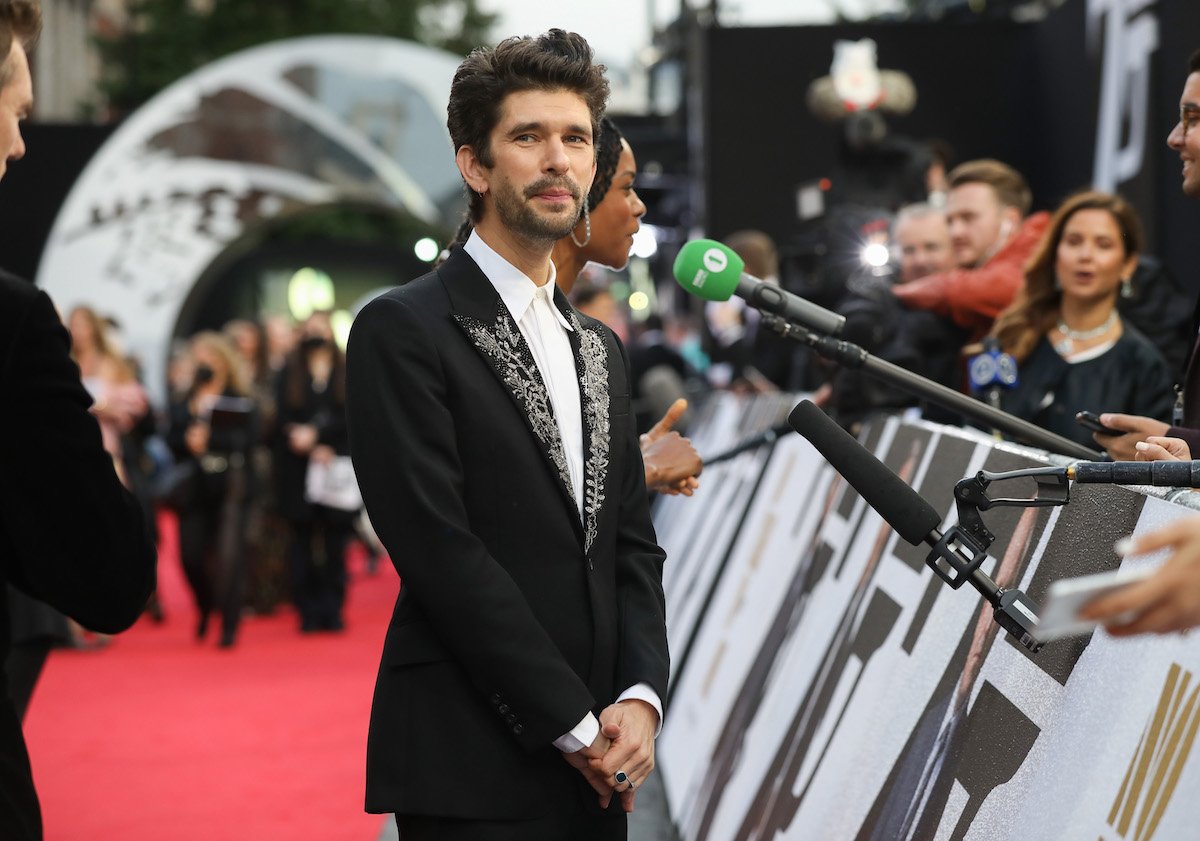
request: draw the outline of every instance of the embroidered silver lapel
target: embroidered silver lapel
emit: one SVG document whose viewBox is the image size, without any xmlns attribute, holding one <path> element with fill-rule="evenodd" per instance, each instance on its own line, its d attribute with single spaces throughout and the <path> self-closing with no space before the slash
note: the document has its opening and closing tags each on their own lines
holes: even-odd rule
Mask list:
<svg viewBox="0 0 1200 841">
<path fill-rule="evenodd" d="M 598 531 L 597 521 L 605 496 L 604 491 L 610 459 L 610 431 L 608 364 L 608 351 L 599 329 L 584 329 L 573 310 L 568 316 L 580 340 L 580 353 L 576 360 L 577 373 L 582 383 L 583 399 L 582 415 L 589 438 L 585 468 L 584 494 L 585 536 L 584 545 L 585 553 L 589 551 Z"/>
<path fill-rule="evenodd" d="M 458 315 L 454 316 L 477 347 L 492 364 L 502 380 L 523 408 L 536 437 L 545 449 L 547 457 L 555 467 L 568 494 L 575 504 L 572 484 L 558 425 L 553 412 L 548 393 L 531 352 L 507 310 L 501 307 L 494 324 L 490 325 L 473 318 Z"/>
</svg>

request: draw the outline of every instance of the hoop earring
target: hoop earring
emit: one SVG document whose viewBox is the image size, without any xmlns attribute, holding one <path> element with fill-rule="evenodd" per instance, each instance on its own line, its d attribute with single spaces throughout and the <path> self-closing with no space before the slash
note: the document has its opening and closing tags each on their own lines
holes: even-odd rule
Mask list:
<svg viewBox="0 0 1200 841">
<path fill-rule="evenodd" d="M 573 243 L 580 248 L 586 247 L 590 242 L 591 235 L 590 218 L 587 204 L 585 200 L 583 207 L 583 219 L 585 226 L 585 237 L 582 243 L 576 238 L 573 228 L 570 236 Z"/>
</svg>

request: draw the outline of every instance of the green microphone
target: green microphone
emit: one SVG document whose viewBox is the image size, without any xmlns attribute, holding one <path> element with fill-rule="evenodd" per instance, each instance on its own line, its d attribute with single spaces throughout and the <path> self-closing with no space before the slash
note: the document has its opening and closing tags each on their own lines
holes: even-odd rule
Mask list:
<svg viewBox="0 0 1200 841">
<path fill-rule="evenodd" d="M 743 259 L 724 244 L 709 239 L 698 239 L 685 244 L 676 257 L 673 270 L 677 282 L 692 295 L 711 301 L 724 301 L 736 294 L 756 309 L 781 316 L 786 320 L 820 334 L 835 336 L 840 334 L 845 322 L 845 318 L 784 290 L 777 283 L 770 283 L 745 273 Z"/>
</svg>

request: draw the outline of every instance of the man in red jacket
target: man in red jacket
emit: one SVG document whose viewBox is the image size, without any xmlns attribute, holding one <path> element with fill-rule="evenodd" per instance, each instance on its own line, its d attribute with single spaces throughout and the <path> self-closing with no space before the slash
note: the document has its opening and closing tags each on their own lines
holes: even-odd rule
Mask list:
<svg viewBox="0 0 1200 841">
<path fill-rule="evenodd" d="M 1023 177 L 1014 169 L 996 160 L 982 159 L 961 164 L 950 173 L 946 212 L 952 247 L 957 268 L 894 287 L 893 292 L 906 307 L 931 311 L 947 318 L 969 331 L 971 341 L 978 340 L 989 331 L 996 316 L 1011 303 L 1024 281 L 1024 266 L 1046 229 L 1048 214 L 1041 212 L 1025 218 L 1031 204 L 1031 193 Z"/>
</svg>

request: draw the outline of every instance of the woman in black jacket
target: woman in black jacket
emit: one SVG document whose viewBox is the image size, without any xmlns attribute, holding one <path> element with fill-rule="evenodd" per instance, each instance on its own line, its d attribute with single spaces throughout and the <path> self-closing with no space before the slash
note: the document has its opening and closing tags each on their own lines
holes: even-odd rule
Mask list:
<svg viewBox="0 0 1200 841">
<path fill-rule="evenodd" d="M 219 610 L 223 622 L 219 646 L 233 646 L 241 617 L 244 585 L 245 511 L 250 492 L 249 452 L 255 440 L 257 424 L 253 401 L 248 397 L 233 348 L 225 337 L 215 332 L 201 332 L 191 339 L 189 350 L 194 369 L 193 383 L 181 399 L 171 406 L 167 441 L 178 463 L 186 472 L 182 486 L 173 492 L 173 504 L 178 512 L 181 562 L 200 615 L 196 633 L 198 640 L 205 637 L 211 613 Z"/>
<path fill-rule="evenodd" d="M 998 317 L 993 331 L 1003 350 L 1013 355 L 1019 363 L 1019 383 L 1001 398 L 1004 410 L 1087 446 L 1096 446 L 1090 431 L 1074 422 L 1078 411 L 1111 411 L 1168 420 L 1172 403 L 1171 380 L 1166 363 L 1154 344 L 1118 316 L 1117 299 L 1122 286 L 1129 283 L 1142 242 L 1141 225 L 1133 208 L 1120 196 L 1090 190 L 1070 197 L 1058 208 L 1026 271 L 1026 284 L 1010 308 Z"/>
<path fill-rule="evenodd" d="M 345 412 L 345 356 L 334 340 L 329 313 L 317 311 L 303 323 L 297 348 L 290 354 L 278 380 L 276 408 L 278 421 L 273 460 L 277 511 L 288 521 L 292 535 L 289 556 L 293 601 L 298 609 L 302 632 L 342 630 L 346 583 L 345 552 L 359 504 L 311 500 L 308 491 L 310 466 L 315 462 L 326 467 L 348 467 L 349 444 Z"/>
</svg>

